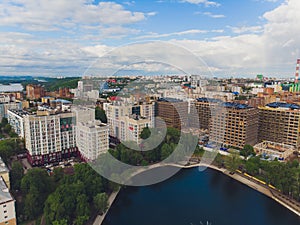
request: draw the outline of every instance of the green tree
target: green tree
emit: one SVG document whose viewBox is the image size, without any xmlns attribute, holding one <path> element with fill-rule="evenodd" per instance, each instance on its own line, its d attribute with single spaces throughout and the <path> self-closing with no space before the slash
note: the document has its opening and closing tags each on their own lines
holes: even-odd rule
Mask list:
<svg viewBox="0 0 300 225">
<path fill-rule="evenodd" d="M 12 129 L 10 124 L 6 124 L 3 129 L 3 131 L 7 134 L 8 134 L 12 131 L 10 130 Z"/>
<path fill-rule="evenodd" d="M 12 163 L 12 169 L 10 173 L 10 176 L 11 186 L 13 190 L 20 190 L 21 185 L 21 181 L 23 177 L 24 173 L 22 164 L 19 162 L 17 161 Z"/>
<path fill-rule="evenodd" d="M 95 119 L 99 120 L 104 123 L 107 123 L 107 117 L 105 112 L 106 111 L 97 106 L 95 109 Z"/>
<path fill-rule="evenodd" d="M 90 207 L 88 203 L 88 199 L 86 195 L 84 194 L 82 194 L 78 196 L 76 200 L 76 214 L 77 218 L 81 218 L 80 220 L 81 222 L 83 218 L 87 218 L 88 219 L 90 215 Z"/>
<path fill-rule="evenodd" d="M 241 163 L 241 161 L 239 153 L 236 151 L 232 150 L 228 156 L 227 156 L 225 160 L 225 164 L 226 168 L 231 172 L 229 173 L 234 173 L 238 168 Z"/>
<path fill-rule="evenodd" d="M 255 152 L 253 146 L 252 146 L 248 144 L 247 143 L 241 151 L 240 150 L 240 155 L 244 156 L 245 160 L 248 156 L 252 155 L 255 155 Z"/>
<path fill-rule="evenodd" d="M 106 193 L 101 193 L 97 194 L 94 198 L 94 204 L 97 210 L 101 212 L 99 213 L 102 214 L 107 210 L 108 206 L 108 197 Z"/>
<path fill-rule="evenodd" d="M 54 187 L 52 180 L 48 175 L 46 171 L 39 168 L 34 168 L 30 170 L 29 170 L 22 179 L 21 184 L 21 190 L 22 192 L 25 196 L 24 206 L 24 210 L 25 216 L 29 219 L 33 219 L 40 215 L 42 213 L 43 207 L 40 206 L 43 206 L 48 195 L 53 191 Z"/>
<path fill-rule="evenodd" d="M 163 160 L 167 158 L 173 151 L 172 147 L 168 144 L 166 143 L 164 144 L 163 145 L 161 149 L 161 160 Z"/>
<path fill-rule="evenodd" d="M 51 224 L 56 225 L 68 225 L 67 220 L 65 219 L 61 219 L 63 220 L 57 220 L 53 221 L 53 223 Z"/>
<path fill-rule="evenodd" d="M 8 124 L 8 122 L 7 118 L 3 117 L 1 121 L 1 126 L 3 127 Z"/>
<path fill-rule="evenodd" d="M 145 127 L 145 129 L 144 127 L 140 135 L 140 138 L 145 139 L 149 138 L 151 134 L 150 128 L 149 127 Z"/>
</svg>

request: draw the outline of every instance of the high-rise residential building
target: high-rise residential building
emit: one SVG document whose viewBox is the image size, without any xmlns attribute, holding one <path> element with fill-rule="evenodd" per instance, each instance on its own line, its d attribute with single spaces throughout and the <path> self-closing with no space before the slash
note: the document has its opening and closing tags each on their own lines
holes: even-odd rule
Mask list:
<svg viewBox="0 0 300 225">
<path fill-rule="evenodd" d="M 3 117 L 6 118 L 7 118 L 8 114 L 8 110 L 14 109 L 18 110 L 22 109 L 22 103 L 20 102 L 7 102 L 5 103 L 0 103 L 0 121 Z"/>
<path fill-rule="evenodd" d="M 0 225 L 15 225 L 17 224 L 16 217 L 15 205 L 15 201 L 11 194 L 10 195 L 9 189 L 4 180 L 0 175 Z"/>
<path fill-rule="evenodd" d="M 71 112 L 67 112 L 54 114 L 50 114 L 49 111 L 37 111 L 37 115 L 30 115 L 24 116 L 25 144 L 26 148 L 28 152 L 28 158 L 29 162 L 33 165 L 42 165 L 45 163 L 60 161 L 65 158 L 69 158 L 70 156 L 78 154 L 77 152 L 75 137 L 76 136 L 74 126 L 76 121 L 75 114 Z"/>
<path fill-rule="evenodd" d="M 164 121 L 167 127 L 172 127 L 180 130 L 182 125 L 187 125 L 188 111 L 188 102 L 182 100 L 171 98 L 161 98 L 157 100 L 155 107 L 155 115 Z M 159 123 L 155 125 L 158 127 L 163 126 L 161 125 L 163 124 Z"/>
<path fill-rule="evenodd" d="M 45 96 L 45 91 L 43 86 L 39 85 L 32 84 L 28 84 L 26 87 L 26 97 L 31 100 L 38 99 Z"/>
<path fill-rule="evenodd" d="M 210 131 L 210 140 L 219 143 L 224 144 L 227 146 L 231 146 L 239 148 L 243 148 L 247 144 L 253 145 L 257 143 L 258 127 L 258 109 L 249 106 L 244 104 L 231 103 L 227 102 L 228 103 L 224 103 L 222 108 L 219 108 L 219 110 L 214 112 L 211 118 Z"/>
<path fill-rule="evenodd" d="M 117 103 L 105 105 L 106 110 L 107 120 L 110 127 L 110 135 L 119 139 L 123 141 L 130 141 L 139 142 L 139 136 L 142 131 L 143 127 L 154 127 L 155 123 L 155 119 L 154 115 L 155 105 L 154 103 L 143 103 L 134 105 L 121 102 L 115 102 Z"/>
<path fill-rule="evenodd" d="M 76 128 L 76 141 L 78 149 L 82 158 L 86 161 L 91 161 L 96 160 L 99 156 L 99 155 L 108 151 L 109 147 L 109 126 L 106 124 L 104 124 L 97 120 L 86 122 L 81 122 L 77 123 Z"/>
<path fill-rule="evenodd" d="M 266 105 L 265 107 L 259 107 L 259 133 L 258 138 L 260 142 L 264 141 L 268 141 L 286 144 L 294 146 L 298 149 L 300 146 L 300 138 L 299 134 L 300 128 L 300 105 L 294 104 L 289 104 L 282 102 L 275 102 Z"/>
<path fill-rule="evenodd" d="M 30 114 L 26 111 L 22 110 L 15 110 L 11 109 L 7 111 L 7 116 L 8 122 L 14 130 L 20 137 L 24 138 L 25 133 L 24 132 L 24 116 L 28 115 Z"/>
</svg>

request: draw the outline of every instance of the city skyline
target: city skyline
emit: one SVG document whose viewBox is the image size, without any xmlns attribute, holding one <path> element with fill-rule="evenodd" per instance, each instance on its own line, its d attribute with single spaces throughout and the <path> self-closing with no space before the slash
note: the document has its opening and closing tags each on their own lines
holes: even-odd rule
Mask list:
<svg viewBox="0 0 300 225">
<path fill-rule="evenodd" d="M 83 75 L 86 69 L 99 57 L 113 49 L 132 43 L 148 41 L 166 41 L 190 51 L 205 62 L 216 76 L 252 76 L 263 73 L 265 76 L 294 77 L 296 60 L 300 56 L 299 49 L 300 45 L 295 38 L 300 34 L 297 24 L 299 17 L 300 2 L 296 0 L 249 0 L 240 2 L 220 0 L 212 1 L 202 0 L 130 1 L 96 1 L 84 0 L 68 1 L 6 0 L 0 3 L 0 37 L 2 44 L 0 50 L 3 56 L 0 62 L 1 70 L 1 75 L 33 75 L 52 76 L 56 75 L 73 76 Z"/>
</svg>

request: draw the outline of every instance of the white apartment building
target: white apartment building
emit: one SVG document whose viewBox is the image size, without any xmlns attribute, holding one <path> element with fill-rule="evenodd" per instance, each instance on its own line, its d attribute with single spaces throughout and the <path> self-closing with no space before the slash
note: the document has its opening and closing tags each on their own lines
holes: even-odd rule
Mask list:
<svg viewBox="0 0 300 225">
<path fill-rule="evenodd" d="M 114 104 L 106 105 L 106 113 L 108 121 L 110 128 L 110 135 L 117 138 L 122 141 L 133 141 L 137 143 L 139 142 L 139 136 L 142 131 L 144 127 L 155 127 L 155 107 L 154 103 L 143 103 L 139 105 L 123 104 L 119 102 Z"/>
<path fill-rule="evenodd" d="M 8 122 L 12 127 L 17 134 L 21 137 L 24 138 L 25 133 L 24 132 L 24 116 L 28 115 L 30 114 L 26 111 L 22 110 L 17 110 L 11 109 L 7 111 L 7 116 Z"/>
<path fill-rule="evenodd" d="M 16 109 L 18 110 L 22 109 L 22 103 L 20 102 L 9 102 L 7 103 L 0 103 L 0 121 L 3 117 L 7 118 L 7 116 L 8 110 L 12 109 Z"/>
<path fill-rule="evenodd" d="M 26 148 L 28 152 L 28 159 L 32 165 L 42 165 L 49 162 L 60 161 L 64 158 L 68 158 L 69 157 L 77 152 L 75 137 L 76 136 L 74 127 L 75 123 L 75 114 L 70 112 L 61 113 L 52 115 L 47 111 L 37 111 L 37 115 L 28 115 L 24 116 L 25 144 Z"/>
<path fill-rule="evenodd" d="M 0 225 L 15 225 L 17 224 L 16 219 L 15 205 L 15 201 L 11 194 L 10 193 L 8 188 L 2 177 L 0 175 Z"/>
<path fill-rule="evenodd" d="M 87 161 L 91 161 L 96 160 L 99 156 L 99 155 L 108 151 L 109 147 L 109 126 L 100 122 L 101 121 L 95 120 L 93 121 L 85 122 L 81 122 L 77 123 L 76 128 L 76 138 L 77 146 L 82 158 Z"/>
</svg>

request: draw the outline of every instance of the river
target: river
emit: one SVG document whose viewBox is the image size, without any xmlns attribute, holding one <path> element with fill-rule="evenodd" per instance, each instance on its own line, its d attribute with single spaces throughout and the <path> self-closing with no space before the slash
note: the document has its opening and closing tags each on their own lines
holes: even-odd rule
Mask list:
<svg viewBox="0 0 300 225">
<path fill-rule="evenodd" d="M 161 183 L 149 186 L 139 187 L 127 187 L 122 189 L 105 218 L 102 225 L 198 225 L 202 224 L 219 225 L 300 225 L 300 217 L 266 196 L 217 171 L 210 169 L 201 172 L 196 168 L 192 169 L 184 169 L 171 178 Z M 161 168 L 157 171 L 160 173 Z"/>
</svg>

